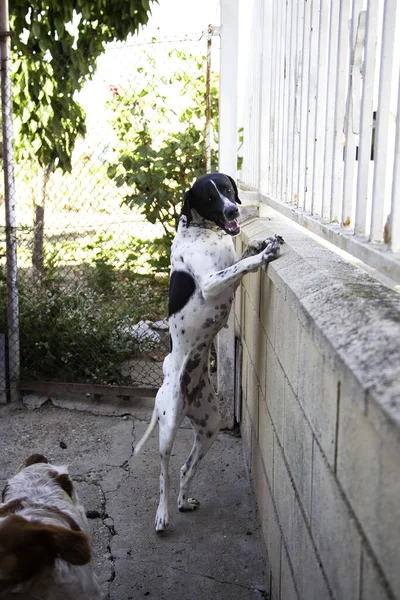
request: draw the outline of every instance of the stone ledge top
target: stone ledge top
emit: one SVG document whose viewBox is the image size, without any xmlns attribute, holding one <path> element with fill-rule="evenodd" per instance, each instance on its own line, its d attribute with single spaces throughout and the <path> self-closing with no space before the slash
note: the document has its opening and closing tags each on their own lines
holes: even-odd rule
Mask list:
<svg viewBox="0 0 400 600">
<path fill-rule="evenodd" d="M 265 217 L 249 218 L 242 223 L 242 237 L 245 242 L 278 233 L 286 240 L 280 257 L 268 265 L 269 276 L 298 315 L 301 323 L 311 329 L 315 342 L 336 370 L 344 370 L 360 384 L 355 387 L 354 400 L 380 434 L 393 438 L 397 450 L 400 451 L 400 295 L 377 281 L 362 269 L 348 262 L 301 231 L 288 220 L 269 207 Z"/>
</svg>

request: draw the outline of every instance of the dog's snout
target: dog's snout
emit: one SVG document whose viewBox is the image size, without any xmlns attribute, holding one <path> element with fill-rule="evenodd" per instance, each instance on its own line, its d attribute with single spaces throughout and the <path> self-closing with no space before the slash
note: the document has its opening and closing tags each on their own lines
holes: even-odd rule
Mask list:
<svg viewBox="0 0 400 600">
<path fill-rule="evenodd" d="M 239 215 L 239 210 L 236 206 L 232 206 L 225 211 L 225 215 L 228 220 L 235 220 Z"/>
</svg>

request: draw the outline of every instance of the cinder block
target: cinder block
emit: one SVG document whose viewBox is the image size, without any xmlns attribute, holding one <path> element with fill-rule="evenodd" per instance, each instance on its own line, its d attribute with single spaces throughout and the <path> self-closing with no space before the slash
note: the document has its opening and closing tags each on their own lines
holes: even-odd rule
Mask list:
<svg viewBox="0 0 400 600">
<path fill-rule="evenodd" d="M 292 548 L 294 533 L 294 517 L 295 495 L 294 488 L 285 464 L 281 449 L 275 441 L 274 448 L 274 482 L 273 493 L 279 521 L 284 539 L 288 548 Z"/>
<path fill-rule="evenodd" d="M 384 584 L 380 577 L 378 572 L 369 555 L 364 550 L 362 558 L 360 593 L 360 600 L 388 600 L 391 598 L 388 594 Z"/>
<path fill-rule="evenodd" d="M 311 524 L 312 534 L 331 588 L 335 597 L 339 600 L 357 598 L 359 578 L 360 556 L 360 537 L 354 524 L 353 516 L 350 512 L 341 493 L 336 479 L 331 472 L 325 459 L 317 444 L 314 444 L 313 461 L 312 510 Z"/>
<path fill-rule="evenodd" d="M 311 516 L 311 496 L 312 474 L 313 438 L 311 429 L 297 400 L 293 393 L 290 384 L 285 379 L 285 415 L 283 427 L 283 442 L 284 452 L 290 471 L 304 510 L 309 520 Z"/>
<path fill-rule="evenodd" d="M 282 546 L 281 565 L 281 571 L 280 594 L 280 600 L 299 600 L 296 590 L 289 564 L 285 549 Z"/>
<path fill-rule="evenodd" d="M 244 402 L 242 408 L 242 419 L 240 425 L 241 434 L 243 442 L 243 448 L 246 462 L 249 472 L 251 471 L 252 453 L 252 425 L 250 417 L 247 406 Z"/>
<path fill-rule="evenodd" d="M 301 324 L 296 314 L 291 308 L 289 304 L 277 290 L 275 300 L 276 321 L 275 326 L 275 350 L 277 355 L 292 386 L 293 389 L 297 394 L 300 347 L 300 338 Z"/>
<path fill-rule="evenodd" d="M 268 562 L 271 573 L 271 596 L 279 599 L 280 570 L 280 559 L 281 537 L 280 531 L 273 505 L 272 497 L 265 476 L 261 476 L 263 472 L 261 458 L 261 453 L 257 452 L 253 460 L 254 468 L 254 473 L 258 476 L 252 480 L 259 512 L 264 543 L 267 553 Z"/>
<path fill-rule="evenodd" d="M 319 442 L 331 467 L 334 466 L 335 457 L 338 387 L 339 377 L 337 373 L 333 371 L 314 343 L 310 334 L 302 327 L 300 339 L 300 352 L 298 382 L 298 398 L 311 424 L 315 436 Z"/>
<path fill-rule="evenodd" d="M 337 476 L 350 503 L 388 580 L 393 590 L 400 596 L 400 463 L 398 455 L 392 455 L 390 446 L 386 438 L 376 432 L 357 404 L 347 395 L 343 394 L 340 401 L 337 470 Z"/>
<path fill-rule="evenodd" d="M 321 569 L 312 541 L 297 500 L 295 500 L 294 508 L 293 529 L 293 535 L 289 549 L 289 555 L 292 563 L 294 576 L 300 600 L 328 600 L 331 596 L 328 586 Z M 345 600 L 345 597 L 338 597 L 338 600 Z M 349 597 L 348 600 L 354 600 Z"/>
<path fill-rule="evenodd" d="M 259 312 L 260 296 L 261 276 L 261 269 L 259 269 L 255 272 L 249 273 L 243 278 L 242 283 L 245 288 L 254 307 L 258 315 Z"/>
<path fill-rule="evenodd" d="M 254 490 L 261 523 L 261 528 L 271 574 L 271 598 L 279 598 L 280 570 L 280 558 L 281 536 L 279 527 L 273 505 L 272 496 L 265 477 L 262 465 L 261 453 L 255 450 L 253 454 L 253 467 L 254 471 L 252 475 L 253 485 Z"/>
<path fill-rule="evenodd" d="M 265 399 L 275 428 L 281 444 L 283 439 L 284 398 L 284 384 L 285 376 L 281 366 L 278 361 L 274 350 L 271 344 L 267 341 L 267 361 L 265 385 Z"/>
<path fill-rule="evenodd" d="M 243 288 L 239 287 L 235 295 L 233 308 L 235 321 L 235 335 L 239 337 L 242 335 L 242 289 Z"/>
<path fill-rule="evenodd" d="M 300 600 L 324 600 L 329 598 L 328 587 L 321 571 L 315 551 L 298 502 L 295 496 L 293 485 L 288 472 L 280 450 L 274 447 L 274 497 L 277 508 L 279 521 L 285 545 L 292 563 L 294 574 Z M 282 600 L 287 599 L 280 591 Z M 283 580 L 281 575 L 281 586 Z"/>
<path fill-rule="evenodd" d="M 275 347 L 275 330 L 276 312 L 275 308 L 276 304 L 276 289 L 268 275 L 264 270 L 261 271 L 260 304 L 260 318 L 261 324 L 272 346 Z"/>
<path fill-rule="evenodd" d="M 265 400 L 260 395 L 259 404 L 259 422 L 258 440 L 262 458 L 270 486 L 273 491 L 274 480 L 273 476 L 274 464 L 274 433 L 271 420 L 267 408 Z"/>
<path fill-rule="evenodd" d="M 267 552 L 271 568 L 271 598 L 274 600 L 279 600 L 280 594 L 280 572 L 281 550 L 281 534 L 278 523 L 271 496 L 269 496 L 267 506 L 267 515 L 266 532 L 265 530 Z"/>
<path fill-rule="evenodd" d="M 258 381 L 253 364 L 249 359 L 247 377 L 246 400 L 253 426 L 255 432 L 258 434 L 258 415 L 259 411 L 258 406 L 259 401 L 258 398 L 259 394 Z"/>
<path fill-rule="evenodd" d="M 261 347 L 263 343 L 263 333 L 261 329 L 258 314 L 253 305 L 247 293 L 246 297 L 245 310 L 245 327 L 244 325 L 246 344 L 248 348 L 251 359 L 254 365 L 259 354 L 262 350 Z"/>
<path fill-rule="evenodd" d="M 253 361 L 259 383 L 260 397 L 265 399 L 266 395 L 266 382 L 267 360 L 267 345 L 268 343 L 266 334 L 263 328 L 262 328 L 258 322 L 258 330 L 256 338 L 257 340 L 257 351 L 255 352 L 254 361 Z"/>
</svg>

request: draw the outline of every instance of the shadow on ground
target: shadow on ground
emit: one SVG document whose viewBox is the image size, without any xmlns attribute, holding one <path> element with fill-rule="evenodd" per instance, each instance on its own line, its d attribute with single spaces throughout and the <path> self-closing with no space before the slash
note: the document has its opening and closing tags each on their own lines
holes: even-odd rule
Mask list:
<svg viewBox="0 0 400 600">
<path fill-rule="evenodd" d="M 241 439 L 228 433 L 221 433 L 198 472 L 191 491 L 201 502 L 201 508 L 193 513 L 178 513 L 176 506 L 179 470 L 191 448 L 193 431 L 185 426 L 179 430 L 171 459 L 170 529 L 164 534 L 156 535 L 153 525 L 158 501 L 159 470 L 157 429 L 153 435 L 142 455 L 133 460 L 132 449 L 145 430 L 151 414 L 150 409 L 96 409 L 97 414 L 91 413 L 89 401 L 80 411 L 69 402 L 59 398 L 56 407 L 50 402 L 28 402 L 30 408 L 0 407 L 0 486 L 2 490 L 8 477 L 14 474 L 24 459 L 33 452 L 44 453 L 54 464 L 68 464 L 71 476 L 77 483 L 77 490 L 90 516 L 96 569 L 109 600 L 136 600 L 142 598 L 162 600 L 198 600 L 213 598 L 224 600 L 247 600 L 266 598 L 259 528 L 242 455 Z"/>
</svg>

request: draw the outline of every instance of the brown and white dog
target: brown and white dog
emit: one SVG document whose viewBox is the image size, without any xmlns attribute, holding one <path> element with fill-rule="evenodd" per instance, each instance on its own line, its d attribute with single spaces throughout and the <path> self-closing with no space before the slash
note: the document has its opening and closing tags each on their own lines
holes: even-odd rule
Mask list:
<svg viewBox="0 0 400 600">
<path fill-rule="evenodd" d="M 45 457 L 38 453 L 29 457 L 22 466 L 17 474 L 8 481 L 3 492 L 3 502 L 0 506 L 0 600 L 97 600 L 103 597 L 102 593 L 91 563 L 91 551 L 89 537 L 89 528 L 84 509 L 78 499 L 66 467 L 51 465 Z"/>
</svg>

